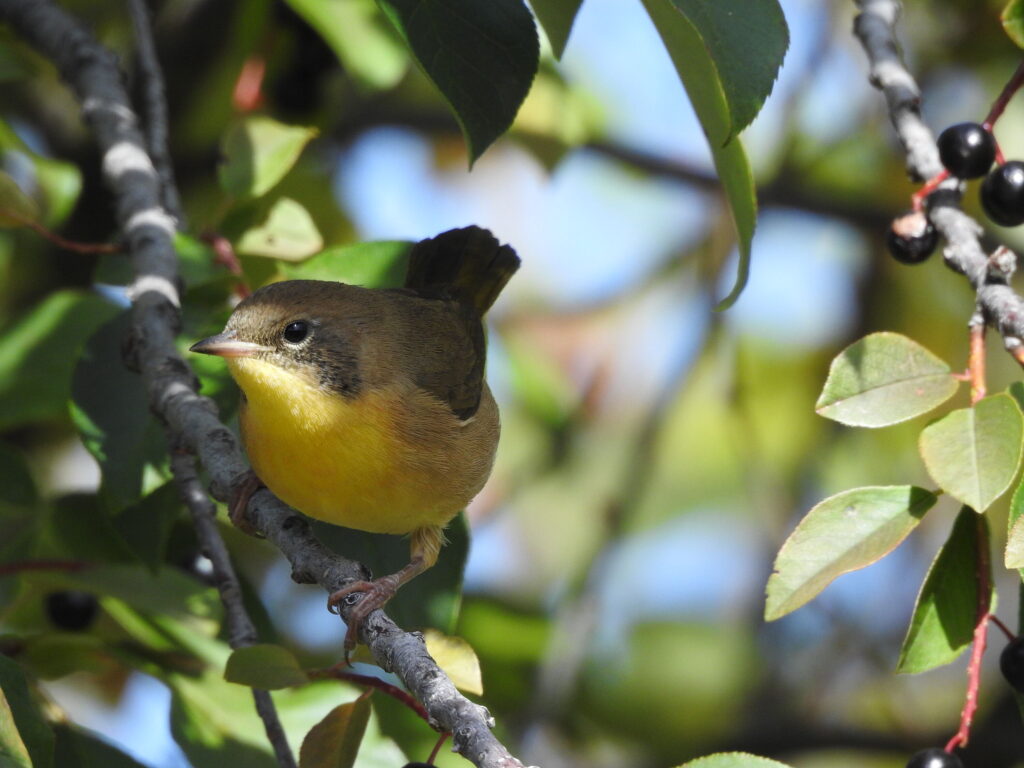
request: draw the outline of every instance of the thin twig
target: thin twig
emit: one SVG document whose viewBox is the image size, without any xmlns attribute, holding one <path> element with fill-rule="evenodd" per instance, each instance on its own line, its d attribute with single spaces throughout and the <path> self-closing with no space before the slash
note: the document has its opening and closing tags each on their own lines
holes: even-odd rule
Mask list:
<svg viewBox="0 0 1024 768">
<path fill-rule="evenodd" d="M 82 561 L 66 560 L 19 560 L 0 564 L 0 576 L 12 575 L 30 571 L 50 571 L 73 572 L 84 570 L 90 567 L 90 564 Z"/>
<path fill-rule="evenodd" d="M 211 480 L 211 492 L 222 502 L 230 499 L 233 487 L 249 472 L 234 434 L 218 418 L 212 401 L 198 394 L 198 381 L 177 350 L 175 336 L 180 323 L 179 275 L 172 239 L 176 225 L 161 204 L 161 181 L 148 155 L 113 54 L 98 43 L 79 22 L 50 0 L 0 0 L 0 14 L 23 39 L 52 61 L 82 104 L 86 124 L 93 130 L 101 153 L 104 179 L 113 195 L 122 232 L 135 274 L 129 290 L 133 312 L 133 332 L 126 353 L 131 366 L 141 373 L 152 408 L 179 444 L 197 456 Z M 376 611 L 361 624 L 360 636 L 381 668 L 395 673 L 426 710 L 436 728 L 453 732 L 453 748 L 479 768 L 522 768 L 522 764 L 495 738 L 488 710 L 464 698 L 428 654 L 421 636 L 402 631 L 383 611 Z M 246 517 L 290 560 L 295 581 L 318 584 L 331 593 L 367 575 L 361 565 L 329 551 L 312 533 L 307 521 L 264 489 L 251 497 Z M 342 616 L 346 619 L 352 607 L 342 606 Z"/>
<path fill-rule="evenodd" d="M 216 509 L 199 481 L 195 457 L 190 454 L 172 451 L 171 468 L 182 499 L 190 513 L 204 555 L 211 561 L 214 579 L 224 606 L 230 648 L 236 649 L 253 645 L 258 641 L 257 631 L 245 608 L 240 583 L 234 569 L 226 546 L 216 526 Z M 281 768 L 296 768 L 296 763 L 268 690 L 252 689 L 257 711 L 263 722 L 266 733 Z"/>
<path fill-rule="evenodd" d="M 122 251 L 121 247 L 115 244 L 103 243 L 85 243 L 69 240 L 53 232 L 41 223 L 33 219 L 21 215 L 9 209 L 0 208 L 0 216 L 11 219 L 32 230 L 60 248 L 71 252 L 89 255 L 115 253 Z"/>
<path fill-rule="evenodd" d="M 357 673 L 349 671 L 346 663 L 342 662 L 329 668 L 306 671 L 309 679 L 335 679 L 350 682 L 380 691 L 406 706 L 426 722 L 430 723 L 430 718 L 425 709 L 411 696 L 403 690 L 377 677 Z"/>
</svg>

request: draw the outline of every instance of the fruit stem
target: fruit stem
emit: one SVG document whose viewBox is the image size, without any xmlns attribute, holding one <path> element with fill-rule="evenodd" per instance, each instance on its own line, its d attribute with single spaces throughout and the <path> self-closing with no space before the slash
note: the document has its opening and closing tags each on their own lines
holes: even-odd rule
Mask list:
<svg viewBox="0 0 1024 768">
<path fill-rule="evenodd" d="M 967 670 L 968 676 L 968 684 L 958 732 L 949 740 L 944 748 L 946 752 L 952 752 L 955 748 L 966 746 L 969 738 L 971 725 L 978 706 L 978 695 L 980 687 L 981 664 L 987 642 L 988 625 L 991 618 L 991 580 L 988 530 L 984 518 L 979 514 L 976 521 L 977 529 L 977 561 L 976 573 L 977 595 L 977 619 L 974 631 L 972 651 Z"/>
<path fill-rule="evenodd" d="M 991 132 L 995 122 L 1000 118 L 1012 97 L 1024 84 L 1024 60 L 1022 60 L 1013 75 L 1003 88 L 999 95 L 994 102 L 985 120 L 981 126 Z M 999 156 L 1002 153 L 997 153 L 997 162 L 1003 163 Z"/>
<path fill-rule="evenodd" d="M 993 614 L 990 615 L 990 619 L 1004 634 L 1010 642 L 1016 639 L 1016 635 L 1009 629 L 1005 623 L 1001 621 L 998 617 Z"/>
<path fill-rule="evenodd" d="M 968 360 L 968 372 L 971 385 L 971 404 L 973 405 L 985 397 L 987 393 L 986 378 L 986 361 L 985 338 L 986 326 L 980 312 L 976 312 L 972 317 L 969 325 L 970 331 L 970 342 Z"/>
<path fill-rule="evenodd" d="M 440 734 L 439 738 L 435 744 L 431 753 L 427 760 L 427 764 L 433 765 L 436 758 L 441 748 L 448 738 L 449 738 L 450 734 L 446 732 Z"/>
<path fill-rule="evenodd" d="M 949 171 L 944 169 L 929 180 L 916 192 L 912 195 L 912 209 L 916 212 L 922 211 L 924 200 L 944 181 L 949 177 Z"/>
</svg>

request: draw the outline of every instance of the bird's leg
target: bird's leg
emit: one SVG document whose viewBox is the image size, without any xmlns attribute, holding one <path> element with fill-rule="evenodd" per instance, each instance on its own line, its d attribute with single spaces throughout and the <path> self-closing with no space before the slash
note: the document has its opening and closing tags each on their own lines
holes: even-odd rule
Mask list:
<svg viewBox="0 0 1024 768">
<path fill-rule="evenodd" d="M 234 488 L 228 510 L 229 518 L 234 526 L 238 528 L 244 533 L 256 537 L 260 535 L 258 531 L 251 524 L 246 515 L 248 504 L 253 494 L 265 486 L 253 470 L 249 470 L 242 482 Z"/>
<path fill-rule="evenodd" d="M 385 605 L 397 592 L 400 587 L 435 564 L 444 539 L 443 529 L 437 526 L 430 526 L 415 530 L 412 535 L 410 563 L 395 573 L 370 581 L 357 581 L 331 594 L 328 599 L 328 608 L 331 612 L 340 613 L 339 606 L 361 595 L 349 614 L 347 621 L 348 628 L 344 645 L 347 654 L 356 645 L 360 626 L 369 614 Z"/>
</svg>

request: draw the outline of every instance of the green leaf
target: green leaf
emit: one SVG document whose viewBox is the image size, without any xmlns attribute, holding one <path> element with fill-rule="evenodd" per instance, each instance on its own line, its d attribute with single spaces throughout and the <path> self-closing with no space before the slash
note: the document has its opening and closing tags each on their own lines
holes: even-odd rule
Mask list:
<svg viewBox="0 0 1024 768">
<path fill-rule="evenodd" d="M 0 441 L 0 507 L 30 508 L 36 505 L 39 499 L 38 492 L 26 459 L 22 451 L 7 443 Z"/>
<path fill-rule="evenodd" d="M 721 753 L 699 758 L 684 764 L 679 768 L 788 768 L 787 765 L 776 761 L 746 753 L 731 752 L 729 753 Z"/>
<path fill-rule="evenodd" d="M 919 448 L 929 474 L 947 493 L 981 513 L 1008 489 L 1020 465 L 1024 435 L 1024 416 L 1014 398 L 1004 392 L 981 400 L 970 408 L 959 409 L 932 423 L 921 432 Z"/>
<path fill-rule="evenodd" d="M 316 129 L 299 126 L 290 126 L 262 116 L 249 116 L 234 123 L 224 135 L 221 145 L 223 160 L 218 169 L 218 176 L 223 189 L 236 198 L 260 197 L 277 184 L 295 164 L 304 148 L 317 134 Z"/>
<path fill-rule="evenodd" d="M 317 253 L 323 246 L 323 240 L 309 212 L 299 203 L 289 198 L 280 198 L 273 205 L 264 219 L 244 232 L 237 241 L 236 250 L 241 255 L 261 256 L 290 261 L 299 261 Z"/>
<path fill-rule="evenodd" d="M 1 687 L 0 689 L 0 765 L 4 768 L 32 768 L 32 761 L 16 727 L 13 714 Z"/>
<path fill-rule="evenodd" d="M 228 659 L 224 674 L 226 681 L 265 690 L 272 690 L 305 684 L 310 680 L 293 654 L 282 646 L 270 644 L 258 644 L 235 650 Z"/>
<path fill-rule="evenodd" d="M 317 31 L 343 64 L 346 72 L 352 75 L 358 83 L 373 90 L 387 90 L 398 84 L 408 67 L 408 57 L 401 40 L 383 16 L 373 0 L 287 0 L 289 6 Z"/>
<path fill-rule="evenodd" d="M 420 66 L 450 105 L 467 141 L 470 165 L 510 126 L 529 89 L 538 66 L 539 44 L 532 16 L 522 0 L 377 0 L 380 6 L 400 33 Z"/>
<path fill-rule="evenodd" d="M 406 241 L 378 241 L 329 248 L 300 264 L 282 264 L 281 269 L 288 279 L 306 279 L 331 280 L 369 287 L 400 287 L 403 283 L 408 261 L 408 255 L 413 243 Z"/>
<path fill-rule="evenodd" d="M 581 5 L 583 0 L 531 0 L 531 4 L 551 44 L 555 59 L 561 59 L 574 21 Z"/>
<path fill-rule="evenodd" d="M 929 491 L 912 486 L 891 486 L 887 487 L 863 487 L 842 492 L 824 500 L 811 509 L 783 545 L 776 559 L 773 572 L 768 581 L 765 617 L 768 622 L 782 617 L 811 600 L 839 575 L 870 565 L 895 549 L 916 526 L 925 513 L 935 504 L 937 497 Z"/>
<path fill-rule="evenodd" d="M 871 334 L 848 346 L 832 362 L 826 382 L 816 405 L 817 412 L 821 415 L 850 426 L 879 427 L 902 422 L 929 411 L 948 399 L 955 393 L 958 384 L 946 363 L 916 342 L 900 334 L 881 332 Z"/>
<path fill-rule="evenodd" d="M 462 579 L 469 547 L 468 526 L 463 513 L 450 522 L 445 530 L 447 542 L 441 550 L 438 561 L 434 566 L 402 587 L 386 607 L 386 611 L 404 630 L 415 630 L 432 627 L 452 635 L 461 605 Z M 370 567 L 376 577 L 396 572 L 406 565 L 410 560 L 409 542 L 407 538 L 386 534 L 376 534 L 348 529 L 313 520 L 312 524 L 317 536 L 333 551 L 353 558 Z"/>
<path fill-rule="evenodd" d="M 153 571 L 157 571 L 163 562 L 169 536 L 174 523 L 181 512 L 182 506 L 179 490 L 173 481 L 169 481 L 119 513 L 113 519 L 113 526 L 132 553 Z"/>
<path fill-rule="evenodd" d="M 82 183 L 81 169 L 73 163 L 44 156 L 32 151 L 24 141 L 5 120 L 0 119 L 0 149 L 9 167 L 16 167 L 27 175 L 22 180 L 33 193 L 31 197 L 33 208 L 38 203 L 42 205 L 41 221 L 51 228 L 65 220 L 72 211 L 81 191 Z"/>
<path fill-rule="evenodd" d="M 1001 15 L 1001 20 L 1005 31 L 1011 40 L 1019 47 L 1024 48 L 1024 0 L 1010 0 L 1004 8 Z"/>
<path fill-rule="evenodd" d="M 949 537 L 933 562 L 920 591 L 908 632 L 902 647 L 897 670 L 903 673 L 922 672 L 951 662 L 972 642 L 979 606 L 979 571 L 978 552 L 989 547 L 987 519 L 968 507 L 963 507 Z M 988 606 L 992 597 L 990 575 L 988 576 L 989 594 L 982 596 L 984 605 Z"/>
<path fill-rule="evenodd" d="M 42 520 L 38 506 L 37 492 L 26 461 L 21 451 L 0 441 L 0 563 L 24 559 L 34 554 L 41 527 Z M 18 583 L 16 579 L 0 579 L 0 609 L 16 596 Z"/>
<path fill-rule="evenodd" d="M 146 768 L 144 765 L 110 744 L 80 729 L 62 724 L 54 727 L 56 738 L 56 764 L 62 768 Z"/>
<path fill-rule="evenodd" d="M 30 757 L 32 768 L 64 768 L 54 762 L 54 736 L 29 689 L 24 672 L 18 664 L 5 656 L 0 655 L 0 687 L 12 716 L 19 737 Z"/>
<path fill-rule="evenodd" d="M 71 377 L 82 345 L 98 326 L 107 321 L 119 311 L 117 307 L 96 295 L 72 290 L 52 293 L 12 325 L 0 332 L 0 430 L 6 431 L 12 428 L 42 421 L 66 419 Z"/>
<path fill-rule="evenodd" d="M 717 309 L 722 310 L 733 304 L 742 291 L 749 274 L 750 247 L 756 222 L 757 204 L 752 174 L 742 144 L 735 135 L 743 126 L 731 112 L 726 89 L 712 50 L 702 36 L 702 31 L 685 13 L 682 6 L 673 0 L 642 0 L 662 39 L 708 139 L 715 166 L 725 191 L 737 232 L 740 257 L 735 285 L 727 297 L 720 302 Z M 757 0 L 754 16 L 759 17 L 764 12 L 762 6 L 775 0 Z M 748 6 L 744 3 L 735 13 L 737 18 L 746 18 Z M 731 7 L 740 0 L 731 0 L 715 6 Z M 735 52 L 741 59 L 752 52 Z"/>
<path fill-rule="evenodd" d="M 123 364 L 121 349 L 132 323 L 129 311 L 125 311 L 96 330 L 83 349 L 73 375 L 71 415 L 86 448 L 98 461 L 102 474 L 100 495 L 108 510 L 116 512 L 138 502 L 146 491 L 162 483 L 166 449 L 162 431 L 150 412 L 148 399 L 140 376 L 127 370 Z"/>
<path fill-rule="evenodd" d="M 309 731 L 302 743 L 300 751 L 300 768 L 353 768 L 366 728 L 370 714 L 370 705 L 367 697 L 362 696 L 356 700 L 336 707 Z"/>
<path fill-rule="evenodd" d="M 1011 500 L 1007 522 L 1008 532 L 1005 554 L 1005 567 L 1010 568 L 1024 569 L 1024 525 L 1020 520 L 1024 514 L 1024 478 L 1018 485 Z M 1024 581 L 1024 570 L 1019 574 Z"/>
<path fill-rule="evenodd" d="M 15 228 L 23 226 L 27 223 L 38 221 L 40 214 L 38 206 L 28 195 L 23 192 L 13 177 L 4 171 L 0 171 L 0 228 Z"/>
</svg>

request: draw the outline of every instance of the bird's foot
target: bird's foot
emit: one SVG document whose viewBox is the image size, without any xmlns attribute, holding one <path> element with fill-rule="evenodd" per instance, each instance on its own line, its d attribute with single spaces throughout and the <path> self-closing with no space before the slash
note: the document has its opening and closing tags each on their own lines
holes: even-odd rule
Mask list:
<svg viewBox="0 0 1024 768">
<path fill-rule="evenodd" d="M 234 526 L 250 536 L 259 537 L 263 535 L 252 525 L 247 516 L 247 508 L 252 495 L 266 486 L 253 471 L 249 470 L 242 482 L 234 488 L 228 511 L 230 520 Z"/>
<path fill-rule="evenodd" d="M 362 622 L 374 611 L 384 606 L 396 593 L 402 582 L 399 574 L 392 574 L 370 581 L 357 581 L 330 595 L 328 599 L 328 610 L 340 615 L 340 608 L 342 604 L 353 606 L 346 620 L 348 626 L 344 644 L 347 660 L 349 652 L 355 647 Z"/>
</svg>

